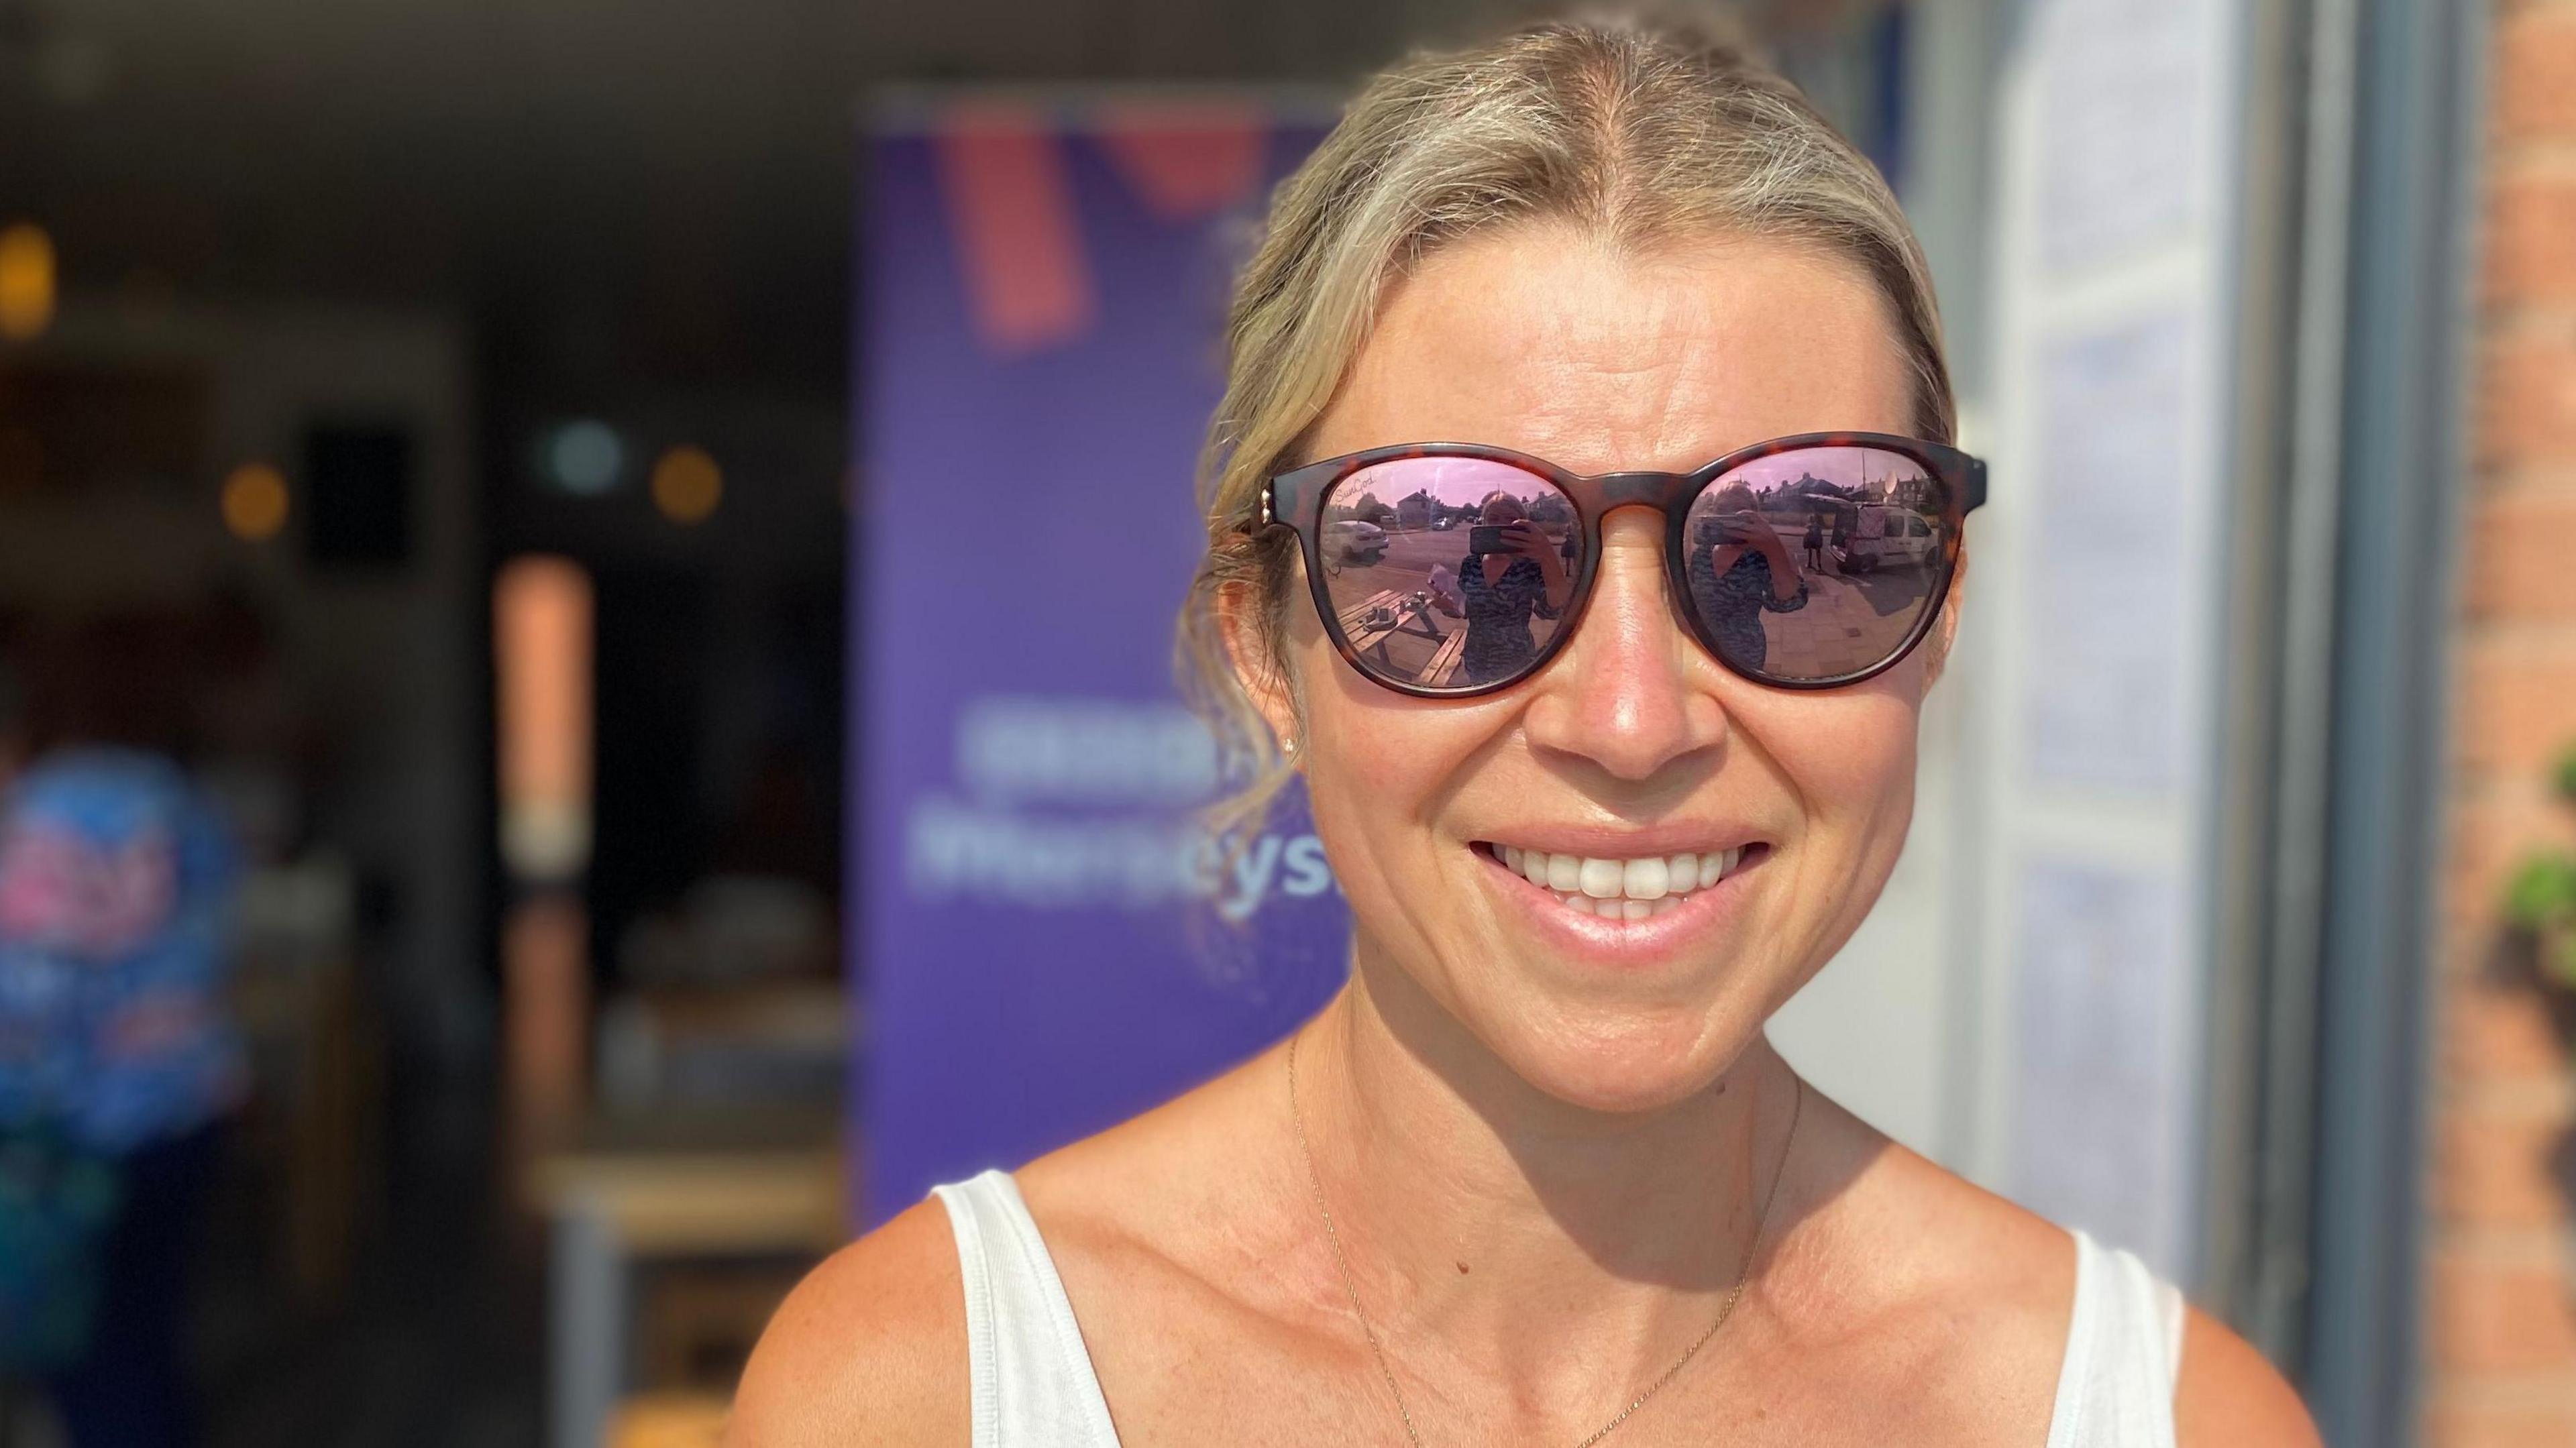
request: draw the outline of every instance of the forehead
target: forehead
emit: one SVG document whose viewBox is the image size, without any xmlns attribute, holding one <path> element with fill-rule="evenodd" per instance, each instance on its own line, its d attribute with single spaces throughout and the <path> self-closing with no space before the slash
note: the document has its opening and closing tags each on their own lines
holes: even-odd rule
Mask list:
<svg viewBox="0 0 2576 1448">
<path fill-rule="evenodd" d="M 1320 458 L 1398 442 L 1463 441 L 1513 447 L 1584 473 L 1647 468 L 1686 471 L 1749 443 L 1794 433 L 1833 430 L 1910 431 L 1909 375 L 1883 300 L 1858 270 L 1807 246 L 1717 234 L 1635 255 L 1572 228 L 1532 227 L 1487 234 L 1440 251 L 1394 288 L 1342 391 L 1319 424 L 1307 455 Z"/>
</svg>

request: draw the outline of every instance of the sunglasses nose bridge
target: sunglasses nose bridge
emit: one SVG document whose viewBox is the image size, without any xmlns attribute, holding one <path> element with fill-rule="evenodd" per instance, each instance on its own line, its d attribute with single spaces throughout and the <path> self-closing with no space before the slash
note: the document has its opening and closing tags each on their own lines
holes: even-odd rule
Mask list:
<svg viewBox="0 0 2576 1448">
<path fill-rule="evenodd" d="M 1596 478 L 1603 513 L 1630 506 L 1643 506 L 1665 511 L 1673 505 L 1686 478 L 1680 474 L 1652 471 L 1630 471 L 1605 474 Z"/>
</svg>

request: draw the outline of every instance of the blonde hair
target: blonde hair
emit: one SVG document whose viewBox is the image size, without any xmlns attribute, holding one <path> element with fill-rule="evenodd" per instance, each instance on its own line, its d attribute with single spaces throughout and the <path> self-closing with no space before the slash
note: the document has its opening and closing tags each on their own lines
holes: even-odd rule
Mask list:
<svg viewBox="0 0 2576 1448">
<path fill-rule="evenodd" d="M 1366 340 L 1386 287 L 1451 241 L 1518 223 L 1567 221 L 1636 251 L 1714 231 L 1801 243 L 1854 264 L 1881 293 L 1910 371 L 1915 430 L 1932 440 L 1950 441 L 1956 414 L 1928 269 L 1911 230 L 1879 172 L 1784 78 L 1727 44 L 1629 21 L 1542 24 L 1476 49 L 1415 57 L 1381 74 L 1358 95 L 1320 147 L 1275 193 L 1262 243 L 1238 280 L 1226 328 L 1227 389 L 1207 439 L 1198 486 L 1208 543 L 1180 618 L 1178 663 L 1184 689 L 1214 730 L 1227 777 L 1244 787 L 1212 810 L 1210 824 L 1229 839 L 1258 824 L 1294 769 L 1235 671 L 1257 671 L 1266 686 L 1286 680 L 1283 619 L 1296 559 L 1287 529 L 1252 529 L 1267 478 L 1291 464 Z M 1250 627 L 1239 658 L 1226 635 L 1229 611 Z"/>
</svg>

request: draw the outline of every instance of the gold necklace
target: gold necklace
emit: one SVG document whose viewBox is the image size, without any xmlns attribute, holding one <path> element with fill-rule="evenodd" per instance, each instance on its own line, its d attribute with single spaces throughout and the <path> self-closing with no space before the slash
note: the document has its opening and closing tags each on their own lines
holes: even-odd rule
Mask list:
<svg viewBox="0 0 2576 1448">
<path fill-rule="evenodd" d="M 1805 1084 L 1793 1076 L 1796 1086 L 1792 1114 L 1757 1221 L 1756 1231 L 1730 1290 L 1715 1320 L 1663 1374 L 1600 1428 L 1573 1446 L 1589 1448 L 1603 1440 L 1670 1382 L 1726 1324 L 1744 1292 L 1766 1236 L 1769 1215 L 1781 1183 L 1802 1112 Z M 1307 1140 L 1296 1090 L 1296 1058 L 1301 1031 L 1289 1040 L 1287 1067 L 1292 1123 L 1300 1153 L 1344 1290 L 1383 1380 L 1394 1401 L 1411 1448 L 1423 1448 L 1421 1438 L 1387 1360 L 1380 1339 L 1362 1305 Z"/>
</svg>

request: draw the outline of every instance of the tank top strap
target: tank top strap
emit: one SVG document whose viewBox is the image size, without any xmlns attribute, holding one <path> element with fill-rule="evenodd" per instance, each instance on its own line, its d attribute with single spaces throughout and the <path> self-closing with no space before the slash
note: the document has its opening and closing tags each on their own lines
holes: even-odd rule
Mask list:
<svg viewBox="0 0 2576 1448">
<path fill-rule="evenodd" d="M 2173 1399 L 2179 1371 L 2185 1311 L 2180 1292 L 2157 1279 L 2133 1253 L 2102 1247 L 2079 1230 L 2072 1233 L 2077 1258 L 2076 1289 L 2047 1444 L 2049 1448 L 2174 1448 Z"/>
<path fill-rule="evenodd" d="M 1119 1448 L 1115 1430 L 1061 1279 L 1012 1176 L 995 1169 L 965 1182 L 933 1188 L 947 1213 L 956 1242 L 964 1287 L 971 1391 L 972 1448 Z"/>
</svg>

